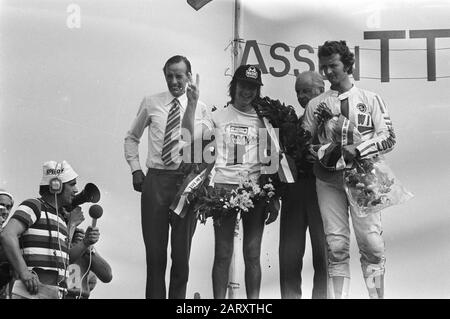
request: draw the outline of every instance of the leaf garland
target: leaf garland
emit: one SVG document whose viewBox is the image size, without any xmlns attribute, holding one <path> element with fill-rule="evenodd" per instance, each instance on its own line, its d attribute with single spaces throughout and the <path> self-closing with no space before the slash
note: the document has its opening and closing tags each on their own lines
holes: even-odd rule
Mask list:
<svg viewBox="0 0 450 319">
<path fill-rule="evenodd" d="M 267 118 L 274 128 L 278 128 L 280 135 L 280 146 L 281 150 L 294 159 L 298 173 L 305 173 L 310 170 L 311 164 L 306 160 L 306 156 L 309 152 L 309 150 L 311 135 L 309 131 L 303 129 L 301 119 L 298 118 L 294 108 L 290 105 L 286 105 L 278 100 L 272 99 L 266 96 L 266 97 L 255 99 L 253 105 L 259 117 L 263 117 Z"/>
</svg>

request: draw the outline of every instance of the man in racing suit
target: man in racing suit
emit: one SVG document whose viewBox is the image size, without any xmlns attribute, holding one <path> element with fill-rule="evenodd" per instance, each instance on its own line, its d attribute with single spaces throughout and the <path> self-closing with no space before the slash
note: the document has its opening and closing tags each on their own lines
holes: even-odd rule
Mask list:
<svg viewBox="0 0 450 319">
<path fill-rule="evenodd" d="M 323 221 L 328 251 L 329 298 L 344 298 L 348 297 L 350 275 L 349 258 L 350 236 L 349 215 L 350 213 L 357 242 L 361 255 L 361 265 L 365 281 L 371 298 L 383 298 L 384 292 L 384 286 L 383 282 L 385 267 L 384 242 L 382 236 L 381 216 L 380 212 L 371 214 L 365 217 L 358 217 L 349 205 L 344 187 L 344 181 L 343 170 L 328 170 L 317 161 L 314 166 L 318 199 L 320 209 Z M 395 136 L 387 109 L 380 96 L 374 93 L 355 87 L 350 78 L 353 70 L 354 56 L 344 41 L 326 41 L 318 51 L 319 63 L 321 69 L 331 84 L 330 90 L 311 100 L 306 109 L 304 118 L 303 127 L 311 132 L 313 137 L 317 132 L 319 122 L 314 113 L 320 105 L 326 105 L 333 114 L 341 114 L 350 120 L 352 124 L 356 126 L 362 138 L 362 142 L 358 144 L 347 145 L 342 148 L 342 153 L 345 163 L 349 164 L 355 159 L 361 159 L 373 157 L 391 151 L 395 143 Z"/>
</svg>

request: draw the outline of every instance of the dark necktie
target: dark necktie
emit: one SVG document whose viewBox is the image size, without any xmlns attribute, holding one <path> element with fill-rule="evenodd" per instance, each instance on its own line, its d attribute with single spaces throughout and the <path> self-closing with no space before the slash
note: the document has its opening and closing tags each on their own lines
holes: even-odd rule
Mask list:
<svg viewBox="0 0 450 319">
<path fill-rule="evenodd" d="M 349 118 L 349 107 L 348 98 L 344 98 L 346 99 L 341 100 L 341 114 L 347 118 L 348 120 Z"/>
</svg>

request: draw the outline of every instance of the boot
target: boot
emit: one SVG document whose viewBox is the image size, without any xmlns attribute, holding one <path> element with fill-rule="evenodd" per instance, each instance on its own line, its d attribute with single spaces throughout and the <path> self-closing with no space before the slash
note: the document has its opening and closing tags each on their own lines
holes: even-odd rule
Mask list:
<svg viewBox="0 0 450 319">
<path fill-rule="evenodd" d="M 348 298 L 349 286 L 350 278 L 341 276 L 336 276 L 334 277 L 330 277 L 328 283 L 329 281 L 329 287 L 328 291 L 329 295 L 329 299 L 346 299 Z"/>
<path fill-rule="evenodd" d="M 369 265 L 364 273 L 365 281 L 369 294 L 370 299 L 384 299 L 384 269 L 381 269 L 375 265 Z"/>
</svg>

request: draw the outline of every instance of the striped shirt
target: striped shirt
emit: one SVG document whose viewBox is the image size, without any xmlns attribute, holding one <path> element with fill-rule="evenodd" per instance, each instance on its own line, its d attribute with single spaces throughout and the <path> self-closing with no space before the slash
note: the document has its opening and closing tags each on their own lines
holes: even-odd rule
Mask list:
<svg viewBox="0 0 450 319">
<path fill-rule="evenodd" d="M 67 242 L 68 235 L 67 226 L 63 218 L 58 215 L 53 207 L 44 203 L 37 199 L 28 199 L 21 203 L 11 217 L 16 219 L 23 223 L 26 227 L 26 231 L 22 233 L 20 241 L 23 257 L 29 270 L 36 268 L 58 272 L 58 282 L 65 280 L 67 275 L 65 270 L 65 266 L 68 262 L 69 248 Z"/>
<path fill-rule="evenodd" d="M 306 108 L 304 116 L 303 128 L 311 132 L 312 136 L 316 135 L 318 126 L 317 119 L 314 114 L 318 106 L 323 103 L 335 114 L 341 114 L 341 101 L 348 98 L 349 106 L 349 120 L 356 126 L 362 137 L 362 143 L 356 147 L 362 159 L 377 156 L 391 151 L 395 143 L 395 135 L 390 117 L 386 106 L 378 94 L 365 90 L 353 86 L 350 90 L 339 95 L 338 91 L 332 90 L 327 91 L 310 101 Z M 314 170 L 317 176 L 325 181 L 325 175 L 331 174 L 326 172 L 316 163 Z"/>
</svg>

